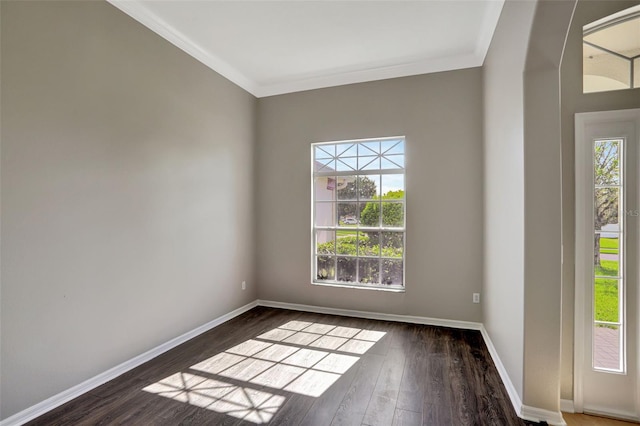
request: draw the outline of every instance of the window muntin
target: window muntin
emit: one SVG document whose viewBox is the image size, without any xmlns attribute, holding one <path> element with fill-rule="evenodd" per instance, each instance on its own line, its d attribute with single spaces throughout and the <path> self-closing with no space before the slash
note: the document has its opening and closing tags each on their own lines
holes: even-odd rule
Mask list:
<svg viewBox="0 0 640 426">
<path fill-rule="evenodd" d="M 398 290 L 404 289 L 405 235 L 406 211 L 405 176 L 405 137 L 400 137 L 320 143 L 312 144 L 312 166 L 313 180 L 312 203 L 313 210 L 312 283 Z"/>
</svg>

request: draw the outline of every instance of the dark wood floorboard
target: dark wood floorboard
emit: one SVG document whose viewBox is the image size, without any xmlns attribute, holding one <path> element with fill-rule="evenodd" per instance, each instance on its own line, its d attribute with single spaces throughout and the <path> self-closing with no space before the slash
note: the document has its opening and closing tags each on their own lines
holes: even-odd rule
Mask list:
<svg viewBox="0 0 640 426">
<path fill-rule="evenodd" d="M 394 347 L 389 349 L 372 395 L 362 424 L 372 426 L 382 426 L 391 424 L 394 416 L 397 400 L 406 360 L 405 349 L 398 347 Z"/>
<path fill-rule="evenodd" d="M 247 426 L 256 424 L 321 426 L 325 425 L 438 426 L 492 425 L 499 426 L 532 424 L 517 417 L 480 333 L 475 331 L 353 318 L 258 307 L 209 331 L 28 423 L 34 425 L 212 425 Z M 248 349 L 244 355 L 225 351 L 252 339 L 257 346 L 281 350 L 285 353 L 308 354 L 310 358 L 283 361 L 275 351 L 274 359 Z M 360 340 L 349 340 L 352 344 L 371 345 L 367 350 L 358 345 L 358 352 L 335 349 L 357 332 L 351 329 L 385 333 L 375 344 Z M 278 335 L 260 336 L 291 321 L 328 325 L 314 334 L 294 334 L 295 330 L 279 329 Z M 197 364 L 218 355 L 228 362 L 221 370 L 194 368 Z M 287 338 L 305 337 L 316 338 L 322 339 L 311 343 L 281 341 Z M 315 388 L 328 378 L 335 381 L 321 395 Z M 286 373 L 275 378 L 269 376 L 269 367 L 285 369 Z M 339 360 L 356 361 L 345 372 Z M 324 357 L 325 362 L 314 360 L 313 356 Z M 233 369 L 243 376 L 232 377 Z"/>
<path fill-rule="evenodd" d="M 298 424 L 307 426 L 324 425 L 330 425 L 334 416 L 352 385 L 359 369 L 354 366 L 341 376 L 339 380 L 331 386 L 330 391 L 323 393 L 320 397 L 316 398 L 303 420 Z M 348 319 L 336 322 L 333 318 L 331 323 L 345 327 L 354 327 L 357 323 L 352 319 Z M 329 323 L 329 320 L 323 322 Z"/>
<path fill-rule="evenodd" d="M 400 409 L 396 409 L 395 412 L 392 425 L 395 426 L 422 426 L 422 415 L 420 412 L 416 412 Z"/>
</svg>

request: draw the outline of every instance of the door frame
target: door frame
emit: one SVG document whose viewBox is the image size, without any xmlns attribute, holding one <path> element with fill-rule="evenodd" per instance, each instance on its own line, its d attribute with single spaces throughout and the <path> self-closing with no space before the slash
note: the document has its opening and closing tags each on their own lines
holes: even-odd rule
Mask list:
<svg viewBox="0 0 640 426">
<path fill-rule="evenodd" d="M 587 223 L 585 215 L 580 213 L 587 200 L 591 203 L 593 198 L 592 185 L 585 184 L 591 181 L 592 169 L 592 161 L 586 162 L 587 154 L 591 159 L 591 151 L 584 142 L 587 125 L 627 122 L 634 122 L 635 131 L 632 139 L 636 144 L 636 158 L 627 160 L 636 162 L 638 180 L 640 178 L 640 109 L 623 110 L 579 113 L 575 114 L 575 221 L 575 278 L 574 283 L 575 295 L 574 318 L 574 365 L 573 372 L 574 384 L 573 395 L 574 411 L 580 413 L 584 412 L 584 404 L 583 373 L 585 366 L 584 348 L 586 336 L 590 329 L 585 320 L 586 312 L 585 308 L 586 294 L 584 283 L 592 280 L 593 276 L 592 229 L 592 223 Z M 635 362 L 636 382 L 635 414 L 589 410 L 592 414 L 601 414 L 640 422 L 640 336 L 636 336 Z M 635 300 L 627 300 L 627 304 L 635 304 L 636 311 L 635 316 L 636 323 L 635 330 L 640 330 L 640 288 L 637 288 Z M 634 277 L 635 285 L 640 287 L 640 278 L 636 272 Z M 640 235 L 629 235 L 626 239 L 633 238 L 638 239 Z M 640 208 L 640 193 L 638 197 L 639 205 L 632 208 Z M 585 229 L 590 229 L 589 236 L 585 233 Z"/>
</svg>

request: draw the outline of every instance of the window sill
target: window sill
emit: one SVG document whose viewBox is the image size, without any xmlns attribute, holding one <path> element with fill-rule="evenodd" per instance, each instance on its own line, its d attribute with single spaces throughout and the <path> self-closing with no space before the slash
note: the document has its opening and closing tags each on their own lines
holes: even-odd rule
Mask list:
<svg viewBox="0 0 640 426">
<path fill-rule="evenodd" d="M 320 282 L 312 281 L 311 284 L 313 285 L 327 287 L 334 287 L 354 289 L 365 290 L 371 290 L 387 292 L 396 293 L 405 293 L 405 287 L 374 286 L 369 285 L 351 284 L 345 284 L 330 282 Z"/>
</svg>

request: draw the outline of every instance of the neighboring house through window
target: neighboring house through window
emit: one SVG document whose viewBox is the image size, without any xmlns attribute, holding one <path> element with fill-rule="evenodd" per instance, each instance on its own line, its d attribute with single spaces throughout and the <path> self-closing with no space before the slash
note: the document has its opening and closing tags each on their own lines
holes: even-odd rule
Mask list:
<svg viewBox="0 0 640 426">
<path fill-rule="evenodd" d="M 404 288 L 405 236 L 405 137 L 400 137 L 317 143 L 312 144 L 313 192 L 312 196 L 313 212 L 312 282 L 318 284 L 328 284 L 400 290 Z"/>
</svg>

